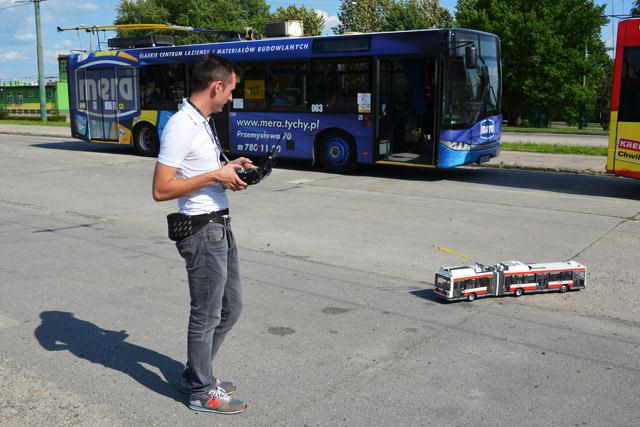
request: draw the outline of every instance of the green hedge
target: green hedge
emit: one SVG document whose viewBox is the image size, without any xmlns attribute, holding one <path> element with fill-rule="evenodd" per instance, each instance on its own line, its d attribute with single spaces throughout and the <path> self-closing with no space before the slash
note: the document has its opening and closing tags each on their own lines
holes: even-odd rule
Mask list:
<svg viewBox="0 0 640 427">
<path fill-rule="evenodd" d="M 29 117 L 21 116 L 12 116 L 6 111 L 0 111 L 0 120 L 14 120 L 35 121 L 39 121 L 41 120 L 39 116 L 27 116 Z M 57 114 L 48 114 L 47 117 L 47 121 L 56 122 L 66 122 L 67 118 L 65 115 Z"/>
</svg>

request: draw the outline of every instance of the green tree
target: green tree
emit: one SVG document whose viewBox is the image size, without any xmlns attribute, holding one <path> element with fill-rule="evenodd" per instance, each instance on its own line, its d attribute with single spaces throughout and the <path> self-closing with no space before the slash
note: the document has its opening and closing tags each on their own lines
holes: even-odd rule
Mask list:
<svg viewBox="0 0 640 427">
<path fill-rule="evenodd" d="M 382 31 L 395 31 L 417 29 L 442 28 L 451 27 L 453 23 L 453 18 L 450 12 L 445 8 L 440 5 L 438 0 L 406 0 L 392 2 L 389 6 L 386 15 L 385 24 Z"/>
<path fill-rule="evenodd" d="M 636 0 L 630 12 L 631 15 L 636 16 L 640 16 L 640 0 Z"/>
<path fill-rule="evenodd" d="M 332 30 L 339 35 L 346 32 L 366 32 L 395 31 L 441 27 L 447 27 L 452 25 L 453 19 L 449 11 L 440 5 L 439 0 L 342 0 L 340 7 L 339 16 L 340 24 Z"/>
<path fill-rule="evenodd" d="M 604 5 L 598 6 L 591 0 L 546 0 L 513 2 L 509 0 L 459 0 L 456 13 L 457 24 L 462 27 L 472 28 L 495 33 L 501 38 L 503 61 L 503 110 L 505 117 L 512 123 L 519 124 L 523 118 L 536 121 L 544 113 L 548 119 L 575 122 L 585 115 L 596 119 L 599 115 L 596 106 L 605 86 L 610 84 L 607 75 L 612 62 L 600 37 L 600 28 L 609 21 L 604 15 Z"/>
<path fill-rule="evenodd" d="M 340 34 L 351 32 L 373 32 L 382 31 L 384 24 L 386 10 L 393 0 L 342 0 L 339 11 L 338 17 L 340 22 L 337 26 L 332 28 L 335 34 Z"/>
<path fill-rule="evenodd" d="M 317 13 L 312 9 L 303 6 L 289 5 L 287 8 L 279 7 L 272 17 L 275 20 L 298 20 L 302 21 L 304 34 L 306 36 L 311 36 L 320 35 L 324 28 L 325 22 L 323 16 Z"/>
<path fill-rule="evenodd" d="M 143 23 L 164 23 L 201 28 L 235 31 L 243 33 L 245 27 L 253 27 L 262 33 L 265 23 L 270 19 L 269 7 L 264 0 L 120 0 L 117 10 L 116 24 Z M 197 33 L 175 32 L 181 43 L 198 43 L 211 41 L 221 37 L 210 33 Z M 131 33 L 124 33 L 121 35 L 131 35 Z"/>
</svg>

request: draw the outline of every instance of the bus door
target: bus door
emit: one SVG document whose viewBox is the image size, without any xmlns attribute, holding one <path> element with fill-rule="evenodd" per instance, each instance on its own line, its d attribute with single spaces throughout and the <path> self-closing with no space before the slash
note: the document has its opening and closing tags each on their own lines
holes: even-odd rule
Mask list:
<svg viewBox="0 0 640 427">
<path fill-rule="evenodd" d="M 78 70 L 81 75 L 84 71 L 84 76 L 80 75 L 77 79 L 78 85 L 78 97 L 81 104 L 84 103 L 88 117 L 87 124 L 87 135 L 90 141 L 118 141 L 117 112 L 118 104 L 116 99 L 112 95 L 116 90 L 116 67 L 109 67 L 107 68 L 91 68 Z"/>
<path fill-rule="evenodd" d="M 378 112 L 379 122 L 378 135 L 380 159 L 385 160 L 419 164 L 435 164 L 434 112 L 435 88 L 435 58 L 401 57 L 385 57 L 380 59 L 379 68 L 379 83 Z"/>
<path fill-rule="evenodd" d="M 133 118 L 139 115 L 140 108 L 139 83 L 139 77 L 138 68 L 129 66 L 118 66 L 115 68 L 116 74 L 116 79 L 110 95 L 111 99 L 109 103 L 112 109 L 109 114 L 114 114 L 112 126 L 115 126 L 117 134 L 112 138 L 122 144 L 131 144 L 133 136 L 131 131 Z"/>
<path fill-rule="evenodd" d="M 84 82 L 85 78 L 86 70 L 82 69 L 76 69 L 69 75 L 70 111 L 70 118 L 72 134 L 73 137 L 89 140 L 88 117 L 88 103 L 86 100 L 86 94 Z"/>
<path fill-rule="evenodd" d="M 585 284 L 585 271 L 574 271 L 572 275 L 573 285 L 574 288 L 584 288 Z"/>
<path fill-rule="evenodd" d="M 538 289 L 542 290 L 546 290 L 548 289 L 549 279 L 549 275 L 548 273 L 545 273 L 541 274 L 537 274 L 536 276 L 536 280 L 538 284 Z"/>
</svg>

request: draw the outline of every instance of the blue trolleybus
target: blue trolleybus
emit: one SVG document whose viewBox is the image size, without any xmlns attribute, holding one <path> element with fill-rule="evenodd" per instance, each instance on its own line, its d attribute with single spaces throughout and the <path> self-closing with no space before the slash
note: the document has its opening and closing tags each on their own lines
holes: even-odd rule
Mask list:
<svg viewBox="0 0 640 427">
<path fill-rule="evenodd" d="M 318 163 L 327 171 L 347 173 L 357 164 L 394 164 L 421 167 L 448 168 L 471 163 L 485 162 L 499 153 L 501 126 L 501 67 L 499 38 L 493 34 L 458 28 L 327 36 L 234 41 L 206 44 L 136 48 L 69 55 L 68 66 L 72 135 L 86 141 L 132 145 L 141 155 L 156 156 L 159 146 L 159 137 L 168 118 L 176 111 L 181 100 L 189 94 L 190 68 L 205 54 L 213 53 L 232 60 L 242 70 L 233 101 L 214 120 L 224 146 L 232 155 L 255 156 L 266 153 L 277 143 L 282 158 L 308 159 Z"/>
</svg>

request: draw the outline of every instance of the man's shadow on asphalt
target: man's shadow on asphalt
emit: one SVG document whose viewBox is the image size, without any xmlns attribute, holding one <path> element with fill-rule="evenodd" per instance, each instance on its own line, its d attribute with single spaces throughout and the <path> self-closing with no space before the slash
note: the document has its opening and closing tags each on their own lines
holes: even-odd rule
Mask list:
<svg viewBox="0 0 640 427">
<path fill-rule="evenodd" d="M 129 335 L 124 330 L 120 331 L 105 330 L 90 322 L 75 318 L 73 313 L 58 311 L 45 311 L 40 314 L 41 324 L 35 329 L 34 334 L 41 346 L 50 351 L 57 351 L 66 350 L 79 358 L 125 373 L 140 384 L 157 393 L 172 398 L 182 404 L 184 400 L 176 386 L 169 381 L 173 379 L 178 380 L 185 366 L 171 358 L 157 352 L 125 341 Z M 143 363 L 160 369 L 164 379 L 156 373 L 146 368 Z"/>
</svg>

